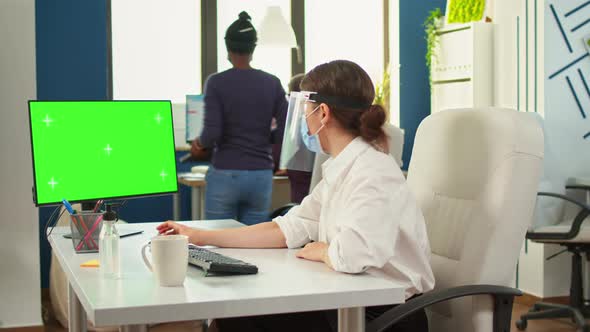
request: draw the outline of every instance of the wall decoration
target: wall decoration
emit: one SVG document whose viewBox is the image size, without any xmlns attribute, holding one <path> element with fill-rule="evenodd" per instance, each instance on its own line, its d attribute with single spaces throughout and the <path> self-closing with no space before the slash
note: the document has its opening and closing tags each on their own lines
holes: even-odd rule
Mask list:
<svg viewBox="0 0 590 332">
<path fill-rule="evenodd" d="M 546 135 L 560 147 L 559 154 L 566 172 L 571 176 L 590 176 L 590 47 L 589 43 L 590 37 L 590 2 L 585 0 L 568 1 L 546 0 L 544 5 L 545 23 L 544 29 L 545 33 L 544 39 L 545 74 L 544 103 L 546 126 Z"/>
<path fill-rule="evenodd" d="M 446 23 L 464 23 L 476 21 L 480 21 L 491 22 L 492 0 L 448 0 L 445 13 L 446 17 Z"/>
</svg>

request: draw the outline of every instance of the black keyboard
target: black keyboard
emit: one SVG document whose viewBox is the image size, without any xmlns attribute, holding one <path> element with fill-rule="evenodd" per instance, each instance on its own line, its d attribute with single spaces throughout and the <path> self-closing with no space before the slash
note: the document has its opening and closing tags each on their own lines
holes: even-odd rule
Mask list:
<svg viewBox="0 0 590 332">
<path fill-rule="evenodd" d="M 257 266 L 217 253 L 210 251 L 206 249 L 192 246 L 189 246 L 189 264 L 202 268 L 206 273 L 223 274 L 256 274 L 258 270 Z"/>
</svg>

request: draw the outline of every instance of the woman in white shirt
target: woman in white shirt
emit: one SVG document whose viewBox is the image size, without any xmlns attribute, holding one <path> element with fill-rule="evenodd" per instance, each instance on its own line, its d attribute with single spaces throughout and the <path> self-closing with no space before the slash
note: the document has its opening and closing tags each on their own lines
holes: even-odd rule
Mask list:
<svg viewBox="0 0 590 332">
<path fill-rule="evenodd" d="M 324 263 L 336 271 L 346 273 L 369 273 L 406 285 L 406 300 L 434 288 L 434 278 L 429 262 L 430 249 L 423 217 L 395 160 L 387 154 L 386 137 L 381 127 L 385 121 L 385 113 L 381 106 L 372 104 L 374 97 L 374 87 L 367 73 L 354 62 L 339 60 L 317 66 L 306 75 L 301 84 L 301 90 L 310 91 L 301 114 L 310 134 L 311 141 L 316 140 L 321 150 L 331 156 L 322 166 L 323 179 L 304 200 L 285 215 L 265 223 L 236 229 L 218 230 L 198 230 L 172 222 L 166 222 L 157 227 L 160 234 L 185 234 L 193 244 L 223 247 L 256 248 L 303 248 L 296 254 L 300 258 Z M 219 331 L 262 331 L 266 330 L 297 331 L 330 331 L 336 328 L 336 311 L 328 311 L 223 319 L 217 320 Z M 390 331 L 428 331 L 427 320 L 423 311 L 392 327 Z M 394 306 L 381 306 L 366 308 L 366 316 L 369 321 Z"/>
</svg>

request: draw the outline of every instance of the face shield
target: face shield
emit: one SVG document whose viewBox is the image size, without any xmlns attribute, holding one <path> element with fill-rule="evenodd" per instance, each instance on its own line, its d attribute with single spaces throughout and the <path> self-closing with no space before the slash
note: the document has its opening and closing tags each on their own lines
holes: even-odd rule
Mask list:
<svg viewBox="0 0 590 332">
<path fill-rule="evenodd" d="M 324 103 L 333 107 L 345 109 L 359 109 L 364 110 L 369 108 L 372 104 L 359 99 L 350 97 L 321 95 L 315 92 L 302 91 L 300 92 L 292 92 L 289 97 L 289 103 L 282 145 L 280 164 L 280 169 L 287 169 L 305 171 L 311 171 L 313 168 L 313 163 L 315 155 L 310 149 L 320 151 L 321 147 L 317 133 L 325 126 L 323 125 L 313 133 L 308 133 L 306 118 L 306 107 L 310 103 L 307 115 L 311 115 L 316 111 L 319 104 Z"/>
<path fill-rule="evenodd" d="M 280 168 L 294 170 L 312 172 L 315 154 L 308 149 L 303 141 L 302 131 L 307 129 L 301 124 L 305 119 L 305 105 L 309 100 L 310 92 L 303 91 L 301 92 L 292 92 L 289 96 L 289 103 L 285 125 L 285 130 L 283 138 L 280 160 Z"/>
</svg>

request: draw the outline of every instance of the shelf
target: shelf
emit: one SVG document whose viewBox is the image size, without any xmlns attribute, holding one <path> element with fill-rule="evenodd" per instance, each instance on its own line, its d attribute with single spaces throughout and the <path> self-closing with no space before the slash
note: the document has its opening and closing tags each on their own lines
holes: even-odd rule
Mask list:
<svg viewBox="0 0 590 332">
<path fill-rule="evenodd" d="M 475 108 L 492 106 L 493 98 L 493 24 L 480 22 L 448 25 L 438 30 L 437 34 L 439 39 L 433 55 L 431 73 L 432 84 L 431 93 L 431 108 L 432 112 L 453 108 Z"/>
</svg>

